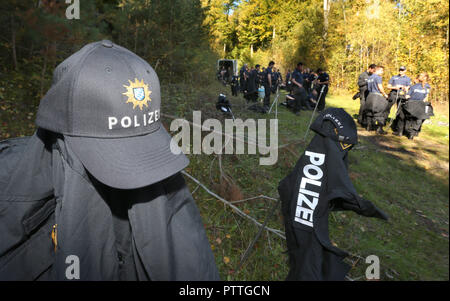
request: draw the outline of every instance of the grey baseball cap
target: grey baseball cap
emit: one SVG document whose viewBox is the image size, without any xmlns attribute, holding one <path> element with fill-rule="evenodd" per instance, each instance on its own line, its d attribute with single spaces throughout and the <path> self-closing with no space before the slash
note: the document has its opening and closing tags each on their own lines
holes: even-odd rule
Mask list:
<svg viewBox="0 0 450 301">
<path fill-rule="evenodd" d="M 41 101 L 38 111 L 36 121 L 37 126 L 54 132 L 63 134 L 66 142 L 91 174 L 106 185 L 121 189 L 133 189 L 151 185 L 177 173 L 188 165 L 189 161 L 181 151 L 171 152 L 171 138 L 161 123 L 160 106 L 161 102 L 160 85 L 157 74 L 148 63 L 132 52 L 109 41 L 105 40 L 87 45 L 58 65 L 54 71 L 52 86 Z M 174 144 L 172 149 L 179 150 Z"/>
</svg>

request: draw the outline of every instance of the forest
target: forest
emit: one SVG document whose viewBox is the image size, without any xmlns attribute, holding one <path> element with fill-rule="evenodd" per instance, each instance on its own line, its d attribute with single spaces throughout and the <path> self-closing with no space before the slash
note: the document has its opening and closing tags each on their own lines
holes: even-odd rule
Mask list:
<svg viewBox="0 0 450 301">
<path fill-rule="evenodd" d="M 431 98 L 435 101 L 448 101 L 448 47 L 449 43 L 448 2 L 437 0 L 427 1 L 405 0 L 388 1 L 376 0 L 324 0 L 288 1 L 268 0 L 244 1 L 202 0 L 202 5 L 206 10 L 204 23 L 208 29 L 212 47 L 216 52 L 227 58 L 238 58 L 251 64 L 259 63 L 265 65 L 272 59 L 284 70 L 292 69 L 299 60 L 311 68 L 324 68 L 329 71 L 335 88 L 347 90 L 355 89 L 357 76 L 372 63 L 384 65 L 387 78 L 396 73 L 399 66 L 407 65 L 412 78 L 423 70 L 430 74 L 434 91 Z"/>
<path fill-rule="evenodd" d="M 448 102 L 449 4 L 444 0 L 432 0 L 428 1 L 406 0 L 385 1 L 379 0 L 251 0 L 243 1 L 221 0 L 153 0 L 130 0 L 80 1 L 80 19 L 67 19 L 65 13 L 69 5 L 65 1 L 49 0 L 3 0 L 0 16 L 1 38 L 0 47 L 1 69 L 0 80 L 14 84 L 27 79 L 27 91 L 15 91 L 21 97 L 31 98 L 37 101 L 49 87 L 52 70 L 59 62 L 88 42 L 108 38 L 133 51 L 145 59 L 157 70 L 161 77 L 171 81 L 181 81 L 202 84 L 211 78 L 216 58 L 232 58 L 244 63 L 265 65 L 272 59 L 284 73 L 299 61 L 312 68 L 325 68 L 331 76 L 333 89 L 355 91 L 357 75 L 372 63 L 381 64 L 386 67 L 386 81 L 402 65 L 407 65 L 410 78 L 422 71 L 428 72 L 431 78 L 431 101 Z"/>
</svg>

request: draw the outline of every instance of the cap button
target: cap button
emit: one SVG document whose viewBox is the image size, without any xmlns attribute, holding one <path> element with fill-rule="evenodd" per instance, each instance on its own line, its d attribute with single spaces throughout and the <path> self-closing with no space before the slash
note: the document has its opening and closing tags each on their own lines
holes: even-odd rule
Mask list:
<svg viewBox="0 0 450 301">
<path fill-rule="evenodd" d="M 111 41 L 107 40 L 103 40 L 102 42 L 102 46 L 109 48 L 112 48 L 113 47 L 113 43 Z"/>
</svg>

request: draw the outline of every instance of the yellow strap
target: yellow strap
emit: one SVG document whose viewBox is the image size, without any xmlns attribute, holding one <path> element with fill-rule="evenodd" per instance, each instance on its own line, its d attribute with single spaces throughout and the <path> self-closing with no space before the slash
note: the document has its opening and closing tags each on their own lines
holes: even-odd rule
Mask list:
<svg viewBox="0 0 450 301">
<path fill-rule="evenodd" d="M 53 226 L 51 236 L 53 244 L 54 244 L 54 249 L 56 253 L 57 247 L 57 224 L 56 224 L 54 225 Z"/>
<path fill-rule="evenodd" d="M 352 146 L 352 144 L 347 144 L 340 142 L 340 144 L 343 150 L 344 150 Z M 337 128 L 334 128 L 336 135 L 338 135 L 338 131 Z"/>
</svg>

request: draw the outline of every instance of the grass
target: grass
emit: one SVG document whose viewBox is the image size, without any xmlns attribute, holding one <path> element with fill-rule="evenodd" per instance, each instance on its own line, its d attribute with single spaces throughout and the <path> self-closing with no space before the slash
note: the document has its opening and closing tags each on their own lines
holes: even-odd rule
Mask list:
<svg viewBox="0 0 450 301">
<path fill-rule="evenodd" d="M 351 177 L 358 192 L 391 215 L 389 222 L 361 217 L 351 212 L 333 213 L 330 217 L 330 237 L 335 244 L 353 254 L 347 260 L 353 267 L 349 274 L 351 278 L 364 280 L 366 265 L 363 259 L 372 254 L 379 256 L 381 265 L 381 279 L 386 280 L 448 280 L 448 112 L 434 116 L 429 124 L 424 125 L 421 135 L 413 141 L 391 135 L 378 136 L 359 129 L 360 143 L 349 155 Z M 200 208 L 222 277 L 228 280 L 283 280 L 288 272 L 285 242 L 272 234 L 264 233 L 241 270 L 235 271 L 242 256 L 259 229 L 254 224 L 240 217 L 229 208 L 188 181 L 189 185 Z M 278 162 L 273 166 L 258 166 L 258 155 L 222 155 L 222 171 L 233 180 L 233 189 L 223 189 L 230 184 L 221 178 L 217 159 L 213 156 L 199 155 L 189 155 L 191 163 L 187 171 L 228 200 L 244 199 L 263 194 L 278 199 L 277 183 L 288 174 L 308 144 L 302 143 L 280 151 Z M 229 95 L 228 89 L 217 84 L 192 92 L 189 103 L 183 106 L 183 116 L 192 120 L 192 110 L 202 110 L 202 118 L 223 118 L 214 108 L 218 93 L 223 92 Z M 303 139 L 311 112 L 304 112 L 297 117 L 283 107 L 279 107 L 279 144 Z M 263 222 L 273 202 L 262 198 L 237 204 L 245 212 Z M 343 107 L 351 115 L 358 114 L 359 102 L 351 100 L 351 96 L 328 95 L 327 106 Z M 237 118 L 268 118 L 245 109 L 244 99 L 228 96 L 233 105 L 233 110 Z M 278 212 L 276 216 L 269 221 L 269 227 L 283 229 L 282 215 Z M 170 91 L 175 98 L 185 94 L 179 91 Z M 310 132 L 308 140 L 314 135 Z"/>
<path fill-rule="evenodd" d="M 359 129 L 360 143 L 349 154 L 350 175 L 357 190 L 362 196 L 372 201 L 391 216 L 388 222 L 362 217 L 350 212 L 331 213 L 330 218 L 330 238 L 336 245 L 352 254 L 346 261 L 353 266 L 348 277 L 364 281 L 366 265 L 364 259 L 373 254 L 380 258 L 382 280 L 449 280 L 448 201 L 448 144 L 448 109 L 433 116 L 430 124 L 424 125 L 422 133 L 413 141 L 391 135 L 378 136 Z M 187 178 L 186 180 L 200 211 L 222 280 L 284 280 L 288 271 L 285 240 L 264 231 L 241 269 L 237 270 L 241 257 L 258 231 L 258 227 L 248 220 L 241 217 Z M 235 201 L 261 195 L 278 198 L 278 182 L 290 172 L 312 137 L 310 132 L 306 143 L 299 143 L 280 150 L 277 163 L 272 166 L 259 166 L 259 155 L 223 155 L 220 161 L 216 155 L 189 155 L 190 163 L 186 171 L 229 201 Z M 196 89 L 188 85 L 167 85 L 162 82 L 162 112 L 192 120 L 192 110 L 202 110 L 202 120 L 209 118 L 225 119 L 223 115 L 215 109 L 215 103 L 220 92 L 230 95 L 229 87 L 224 87 L 217 83 L 207 83 Z M 18 105 L 5 96 L 0 102 L 0 139 L 33 134 L 36 103 Z M 303 112 L 298 116 L 279 106 L 279 145 L 303 139 L 311 112 Z M 244 212 L 263 222 L 275 201 L 259 198 L 235 204 Z M 351 100 L 349 95 L 328 95 L 327 106 L 342 107 L 351 115 L 357 114 L 359 102 Z M 273 118 L 275 115 L 262 115 L 246 110 L 245 101 L 240 97 L 229 97 L 233 105 L 233 110 L 237 118 Z M 269 228 L 283 229 L 282 216 L 278 210 L 268 224 Z M 5 85 L 0 86 L 4 96 L 11 88 Z M 166 128 L 170 123 L 170 119 L 164 118 Z M 219 166 L 219 160 L 222 168 L 222 175 Z"/>
</svg>

